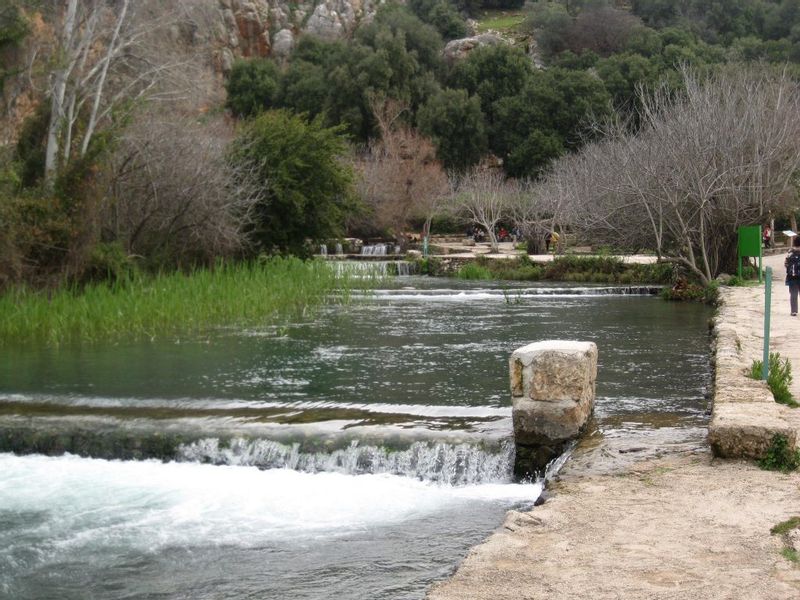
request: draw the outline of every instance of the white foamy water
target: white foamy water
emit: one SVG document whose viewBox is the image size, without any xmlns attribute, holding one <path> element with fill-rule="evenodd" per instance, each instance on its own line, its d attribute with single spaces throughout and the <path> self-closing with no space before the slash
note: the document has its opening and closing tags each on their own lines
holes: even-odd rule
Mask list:
<svg viewBox="0 0 800 600">
<path fill-rule="evenodd" d="M 37 516 L 20 524 L 23 531 L 0 531 L 1 557 L 14 548 L 21 532 L 29 545 L 33 536 L 43 554 L 65 552 L 87 546 L 120 545 L 146 552 L 169 546 L 228 545 L 245 547 L 283 538 L 334 536 L 360 529 L 391 524 L 444 511 L 452 511 L 471 501 L 534 501 L 541 490 L 539 485 L 494 484 L 459 487 L 439 486 L 407 478 L 388 475 L 349 476 L 337 473 L 310 474 L 283 469 L 263 471 L 250 467 L 174 463 L 109 461 L 74 457 L 15 456 L 0 454 L 0 512 L 13 522 L 15 514 Z"/>
<path fill-rule="evenodd" d="M 529 300 L 544 298 L 552 299 L 580 297 L 584 298 L 616 296 L 644 296 L 651 295 L 659 286 L 615 286 L 561 287 L 542 286 L 538 287 L 514 287 L 506 289 L 491 288 L 453 289 L 436 288 L 432 289 L 420 289 L 378 290 L 370 293 L 370 297 L 380 301 L 414 301 L 437 302 L 509 301 Z"/>
<path fill-rule="evenodd" d="M 509 507 L 532 503 L 542 490 L 539 484 L 495 484 L 449 487 L 386 474 L 353 476 L 337 473 L 312 474 L 281 469 L 262 471 L 252 467 L 203 465 L 194 463 L 125 462 L 69 457 L 0 455 L 0 597 L 21 600 L 145 597 L 212 599 L 221 597 L 381 599 L 403 600 L 421 598 L 429 582 L 445 574 L 455 559 L 492 530 Z"/>
</svg>

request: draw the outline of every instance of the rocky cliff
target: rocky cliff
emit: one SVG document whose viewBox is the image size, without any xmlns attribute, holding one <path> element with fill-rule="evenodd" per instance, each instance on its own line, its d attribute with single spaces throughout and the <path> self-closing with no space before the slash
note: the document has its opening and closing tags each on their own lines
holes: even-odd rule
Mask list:
<svg viewBox="0 0 800 600">
<path fill-rule="evenodd" d="M 173 5 L 156 0 L 138 0 L 140 9 L 135 14 L 146 23 L 158 22 L 160 15 L 176 22 L 168 29 L 173 33 L 161 40 L 161 52 L 170 57 L 177 56 L 189 66 L 185 77 L 193 79 L 196 86 L 193 99 L 196 104 L 209 106 L 219 102 L 223 95 L 223 77 L 239 57 L 265 57 L 286 58 L 292 50 L 299 35 L 309 33 L 325 39 L 335 39 L 350 36 L 360 23 L 373 17 L 379 5 L 387 0 L 183 0 L 179 10 Z M 58 14 L 53 6 L 45 4 L 34 8 L 22 9 L 29 26 L 29 34 L 21 44 L 0 50 L 0 61 L 4 78 L 0 96 L 0 143 L 14 143 L 23 119 L 31 114 L 47 90 L 47 65 L 51 63 L 59 30 Z"/>
<path fill-rule="evenodd" d="M 214 35 L 219 43 L 216 63 L 223 72 L 229 70 L 235 58 L 261 56 L 286 57 L 292 51 L 297 36 L 303 33 L 310 33 L 325 39 L 334 39 L 350 35 L 362 20 L 371 19 L 382 0 L 303 0 L 296 2 L 285 0 L 217 0 L 219 4 L 219 21 Z"/>
</svg>

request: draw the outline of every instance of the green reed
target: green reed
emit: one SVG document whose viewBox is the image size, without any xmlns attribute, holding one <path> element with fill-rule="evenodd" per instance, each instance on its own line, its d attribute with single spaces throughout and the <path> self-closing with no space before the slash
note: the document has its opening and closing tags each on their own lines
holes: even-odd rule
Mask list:
<svg viewBox="0 0 800 600">
<path fill-rule="evenodd" d="M 0 344 L 29 343 L 56 345 L 72 341 L 93 341 L 118 338 L 152 339 L 204 331 L 216 326 L 260 326 L 277 324 L 304 317 L 309 311 L 326 302 L 347 302 L 354 288 L 368 288 L 373 280 L 357 280 L 345 273 L 339 274 L 323 261 L 304 261 L 294 258 L 272 258 L 261 262 L 221 264 L 212 269 L 199 269 L 192 272 L 151 275 L 135 274 L 121 281 L 46 291 L 36 291 L 23 287 L 11 289 L 0 297 Z"/>
</svg>

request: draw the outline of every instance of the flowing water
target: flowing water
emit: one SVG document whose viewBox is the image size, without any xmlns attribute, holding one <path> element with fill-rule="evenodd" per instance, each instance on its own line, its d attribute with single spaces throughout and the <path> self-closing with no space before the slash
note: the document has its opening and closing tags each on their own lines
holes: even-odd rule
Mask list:
<svg viewBox="0 0 800 600">
<path fill-rule="evenodd" d="M 511 285 L 503 286 L 399 276 L 372 295 L 356 298 L 351 305 L 326 307 L 306 322 L 246 330 L 220 330 L 200 338 L 62 348 L 5 350 L 0 366 L 0 598 L 421 598 L 431 582 L 448 574 L 468 549 L 497 526 L 508 508 L 531 505 L 541 490 L 540 484 L 514 482 L 507 361 L 514 348 L 539 339 L 595 340 L 601 352 L 593 437 L 619 451 L 697 441 L 705 421 L 703 396 L 708 383 L 707 308 L 663 302 L 640 288 Z"/>
</svg>

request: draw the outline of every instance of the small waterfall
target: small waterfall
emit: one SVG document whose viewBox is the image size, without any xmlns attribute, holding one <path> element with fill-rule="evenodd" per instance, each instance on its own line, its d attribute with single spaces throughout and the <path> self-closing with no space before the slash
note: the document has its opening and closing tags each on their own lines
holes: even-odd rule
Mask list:
<svg viewBox="0 0 800 600">
<path fill-rule="evenodd" d="M 367 256 L 385 256 L 388 252 L 388 244 L 376 244 L 374 245 L 368 245 L 362 246 L 361 250 L 361 254 Z"/>
<path fill-rule="evenodd" d="M 178 447 L 178 460 L 224 465 L 256 466 L 262 468 L 285 468 L 306 472 L 336 472 L 355 475 L 384 473 L 414 478 L 453 486 L 483 483 L 506 483 L 512 480 L 514 448 L 512 442 L 504 442 L 494 454 L 474 445 L 425 442 L 415 442 L 406 449 L 392 451 L 384 447 L 360 444 L 354 440 L 348 447 L 330 452 L 305 453 L 300 451 L 298 444 L 286 445 L 272 440 L 235 438 L 224 444 L 218 438 L 206 438 Z"/>
<path fill-rule="evenodd" d="M 408 276 L 416 274 L 417 264 L 412 262 L 406 261 L 396 261 L 397 276 Z"/>
<path fill-rule="evenodd" d="M 325 256 L 329 255 L 328 254 L 328 249 L 326 244 L 321 244 L 320 249 L 320 255 Z"/>
<path fill-rule="evenodd" d="M 335 245 L 335 254 L 338 255 L 342 255 L 343 253 L 343 248 L 342 244 L 337 242 Z"/>
<path fill-rule="evenodd" d="M 395 245 L 394 248 L 394 254 L 396 255 L 400 255 L 402 251 L 401 246 L 399 245 Z"/>
<path fill-rule="evenodd" d="M 388 275 L 388 261 L 371 261 L 345 260 L 343 261 L 330 261 L 336 271 L 337 275 L 351 275 L 357 277 L 384 277 Z"/>
</svg>

